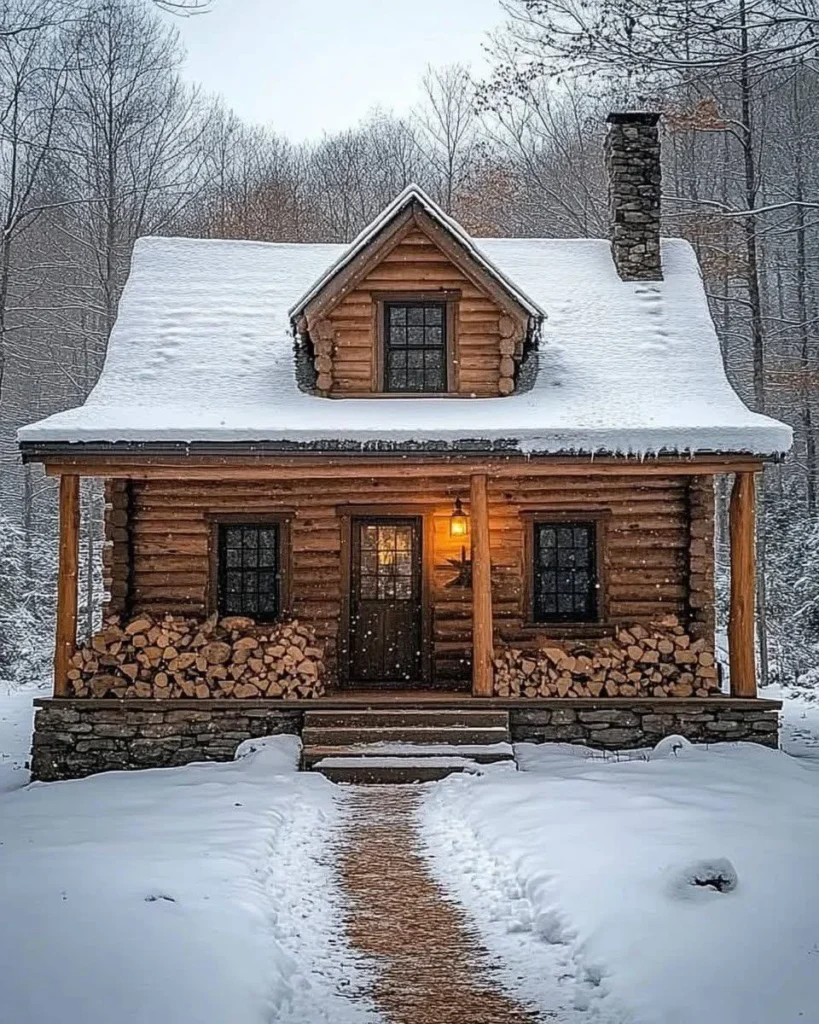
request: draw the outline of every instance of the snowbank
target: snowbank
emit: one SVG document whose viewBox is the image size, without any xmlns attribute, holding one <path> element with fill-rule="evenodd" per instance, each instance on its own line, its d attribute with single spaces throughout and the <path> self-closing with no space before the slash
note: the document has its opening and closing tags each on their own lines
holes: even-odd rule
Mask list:
<svg viewBox="0 0 819 1024">
<path fill-rule="evenodd" d="M 538 976 L 557 951 L 564 964 L 564 988 L 586 989 L 588 1005 L 604 1020 L 628 1020 L 638 1024 L 817 1024 L 819 1017 L 819 882 L 816 868 L 819 845 L 819 761 L 800 760 L 755 745 L 684 746 L 651 759 L 606 759 L 579 748 L 519 746 L 523 772 L 490 772 L 482 777 L 453 777 L 431 790 L 422 812 L 435 873 L 472 910 L 489 948 L 514 963 L 545 1010 L 553 994 L 538 985 Z M 696 880 L 705 866 L 737 877 L 721 892 L 707 884 L 687 899 L 680 880 Z"/>
<path fill-rule="evenodd" d="M 327 850 L 336 821 L 336 791 L 322 776 L 295 773 L 298 741 L 291 736 L 252 744 L 235 763 L 127 773 L 110 773 L 75 782 L 34 784 L 0 798 L 0 1017 L 10 1024 L 233 1024 L 360 1024 L 375 1020 L 365 999 L 354 1004 L 338 994 L 340 990 L 355 993 L 363 979 L 344 942 L 338 893 Z"/>
<path fill-rule="evenodd" d="M 29 780 L 28 762 L 30 753 L 34 711 L 32 703 L 35 697 L 50 695 L 52 682 L 44 680 L 32 685 L 21 685 L 10 681 L 0 680 L 0 794 L 26 785 Z"/>
</svg>

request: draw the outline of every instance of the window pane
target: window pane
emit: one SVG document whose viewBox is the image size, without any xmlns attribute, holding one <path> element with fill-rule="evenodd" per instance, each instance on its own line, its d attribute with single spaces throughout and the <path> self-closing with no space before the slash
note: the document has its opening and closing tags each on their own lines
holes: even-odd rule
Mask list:
<svg viewBox="0 0 819 1024">
<path fill-rule="evenodd" d="M 406 307 L 395 305 L 390 307 L 389 312 L 390 324 L 406 324 L 406 314 L 407 312 Z"/>
<path fill-rule="evenodd" d="M 407 321 L 409 325 L 423 325 L 424 321 L 424 307 L 419 305 L 408 308 L 407 315 Z"/>
<path fill-rule="evenodd" d="M 429 370 L 440 370 L 443 364 L 442 353 L 441 351 L 431 350 L 427 349 L 422 353 L 425 367 Z"/>
<path fill-rule="evenodd" d="M 587 621 L 597 618 L 597 584 L 595 570 L 595 524 L 573 523 L 556 525 L 535 523 L 534 531 L 534 605 L 533 614 L 536 621 L 560 620 L 569 621 Z"/>
<path fill-rule="evenodd" d="M 443 317 L 443 308 L 439 305 L 427 305 L 425 308 L 425 323 L 428 325 L 438 325 L 442 323 Z"/>
</svg>

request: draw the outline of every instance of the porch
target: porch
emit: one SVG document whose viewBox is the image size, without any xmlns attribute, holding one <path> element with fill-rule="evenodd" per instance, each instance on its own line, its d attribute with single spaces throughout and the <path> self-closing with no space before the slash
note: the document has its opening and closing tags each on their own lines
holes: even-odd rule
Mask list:
<svg viewBox="0 0 819 1024">
<path fill-rule="evenodd" d="M 331 683 L 341 692 L 383 688 L 467 692 L 484 700 L 496 696 L 493 656 L 506 645 L 531 650 L 550 640 L 596 641 L 630 625 L 677 615 L 692 638 L 713 647 L 713 478 L 719 473 L 733 473 L 730 519 L 731 580 L 729 630 L 731 696 L 756 697 L 754 638 L 754 476 L 761 464 L 734 460 L 662 460 L 647 465 L 629 460 L 495 460 L 490 463 L 451 459 L 404 459 L 399 462 L 258 460 L 251 466 L 166 464 L 148 458 L 135 465 L 51 465 L 48 471 L 60 474 L 60 559 L 54 696 L 69 697 L 68 673 L 76 647 L 80 476 L 104 475 L 109 487 L 107 566 L 111 611 L 121 615 L 170 613 L 206 616 L 220 607 L 219 537 L 224 523 L 275 523 L 278 537 L 279 610 L 314 626 L 328 651 Z M 538 529 L 547 524 L 576 526 L 579 520 L 588 531 L 594 582 L 590 610 L 579 618 L 535 614 Z M 385 580 L 388 587 L 406 586 L 408 602 L 378 603 L 363 588 L 385 582 L 366 575 L 365 555 L 381 560 L 381 524 L 404 531 L 404 550 L 382 552 L 392 563 L 404 556 L 413 576 Z M 369 660 L 379 635 L 404 635 L 407 661 L 390 679 L 382 657 Z M 458 509 L 466 525 L 452 529 Z M 367 533 L 377 549 L 365 553 Z"/>
</svg>

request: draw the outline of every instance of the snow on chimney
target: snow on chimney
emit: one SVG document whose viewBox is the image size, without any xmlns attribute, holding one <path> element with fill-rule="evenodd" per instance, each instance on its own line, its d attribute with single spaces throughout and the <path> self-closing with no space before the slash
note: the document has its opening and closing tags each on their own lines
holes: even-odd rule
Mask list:
<svg viewBox="0 0 819 1024">
<path fill-rule="evenodd" d="M 644 112 L 613 112 L 606 118 L 609 126 L 605 144 L 605 157 L 608 176 L 608 200 L 610 231 L 613 259 L 622 280 L 661 280 L 663 275 L 660 248 L 661 176 L 660 149 L 658 129 L 659 114 Z"/>
</svg>

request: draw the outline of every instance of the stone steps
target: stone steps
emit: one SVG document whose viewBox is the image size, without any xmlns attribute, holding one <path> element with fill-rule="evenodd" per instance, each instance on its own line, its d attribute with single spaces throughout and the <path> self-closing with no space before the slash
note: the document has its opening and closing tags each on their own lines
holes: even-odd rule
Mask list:
<svg viewBox="0 0 819 1024">
<path fill-rule="evenodd" d="M 301 766 L 303 770 L 316 770 L 336 782 L 364 784 L 399 784 L 437 780 L 453 772 L 479 771 L 481 765 L 515 760 L 510 738 L 508 712 L 501 710 L 391 708 L 343 711 L 309 711 L 305 713 Z"/>
</svg>

